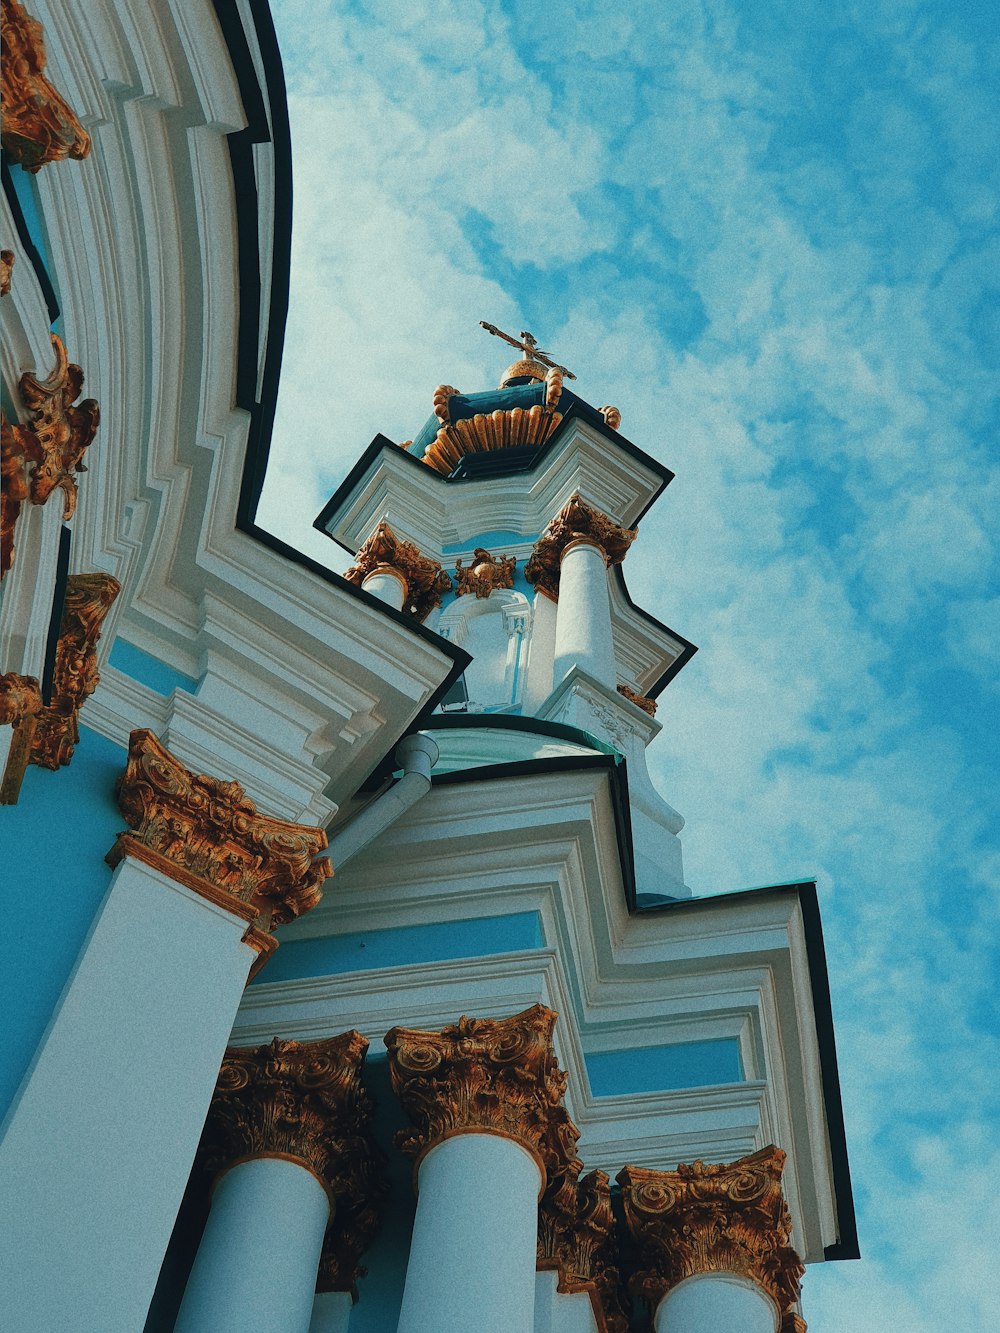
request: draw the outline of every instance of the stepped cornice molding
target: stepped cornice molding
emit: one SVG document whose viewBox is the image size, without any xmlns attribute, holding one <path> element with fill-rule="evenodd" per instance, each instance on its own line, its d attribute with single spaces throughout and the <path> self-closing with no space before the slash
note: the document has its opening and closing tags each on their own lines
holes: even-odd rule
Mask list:
<svg viewBox="0 0 1000 1333">
<path fill-rule="evenodd" d="M 537 590 L 554 600 L 558 600 L 561 560 L 566 550 L 575 543 L 586 542 L 601 549 L 608 567 L 621 564 L 638 532 L 638 528 L 626 528 L 583 499 L 579 492 L 575 492 L 555 517 L 551 519 L 536 543 L 531 557 L 525 566 L 525 577 Z"/>
<path fill-rule="evenodd" d="M 90 153 L 91 139 L 66 100 L 45 77 L 46 56 L 42 24 L 28 14 L 19 0 L 2 0 L 3 54 L 2 93 L 3 147 L 12 160 L 30 172 L 35 172 L 48 163 L 66 158 L 83 159 Z"/>
<path fill-rule="evenodd" d="M 70 575 L 68 579 L 53 672 L 51 702 L 39 711 L 31 747 L 30 762 L 54 770 L 70 762 L 79 739 L 79 713 L 86 699 L 93 694 L 100 680 L 97 664 L 97 647 L 104 621 L 121 590 L 120 584 L 112 575 L 100 573 Z"/>
<path fill-rule="evenodd" d="M 307 1044 L 277 1039 L 256 1048 L 231 1047 L 226 1051 L 199 1152 L 199 1165 L 214 1177 L 246 1159 L 265 1157 L 291 1158 L 314 1174 L 326 1191 L 331 1204 L 331 1218 L 324 1238 L 318 1285 L 320 1291 L 353 1291 L 362 1257 L 379 1229 L 381 1204 L 388 1190 L 382 1178 L 382 1157 L 371 1137 L 373 1105 L 360 1079 L 368 1043 L 357 1031 L 351 1031 Z"/>
<path fill-rule="evenodd" d="M 598 1169 L 577 1180 L 565 1176 L 547 1189 L 540 1203 L 537 1249 L 538 1270 L 555 1269 L 559 1273 L 558 1290 L 563 1293 L 586 1292 L 591 1298 L 599 1333 L 627 1333 L 628 1321 L 622 1309 L 619 1293 L 619 1270 L 614 1217 L 611 1206 L 609 1176 Z"/>
<path fill-rule="evenodd" d="M 720 1164 L 682 1163 L 674 1171 L 656 1171 L 628 1165 L 619 1174 L 626 1225 L 639 1250 L 638 1266 L 630 1280 L 630 1289 L 647 1303 L 652 1314 L 669 1290 L 686 1278 L 705 1273 L 733 1273 L 754 1281 L 773 1299 L 782 1320 L 798 1302 L 804 1265 L 790 1245 L 791 1221 L 781 1185 L 786 1153 L 772 1145 L 734 1162 Z"/>
<path fill-rule="evenodd" d="M 385 1036 L 392 1087 L 415 1126 L 398 1132 L 396 1145 L 419 1161 L 436 1144 L 453 1135 L 468 1132 L 487 1132 L 515 1140 L 535 1158 L 549 1187 L 568 1174 L 575 1180 L 581 1168 L 575 1146 L 579 1135 L 562 1102 L 568 1076 L 560 1070 L 551 1041 L 557 1013 L 537 1003 L 525 1011 L 502 1019 L 464 1017 L 436 1032 L 394 1027 Z"/>
<path fill-rule="evenodd" d="M 260 814 L 239 783 L 191 773 L 148 731 L 140 728 L 131 734 L 127 767 L 118 785 L 118 804 L 132 831 L 120 834 L 107 859 L 112 866 L 129 854 L 152 864 L 216 902 L 244 916 L 261 934 L 302 914 L 320 902 L 323 882 L 333 873 L 328 858 L 317 856 L 328 844 L 324 830 L 279 820 Z M 264 947 L 272 950 L 277 943 L 270 938 Z"/>
</svg>

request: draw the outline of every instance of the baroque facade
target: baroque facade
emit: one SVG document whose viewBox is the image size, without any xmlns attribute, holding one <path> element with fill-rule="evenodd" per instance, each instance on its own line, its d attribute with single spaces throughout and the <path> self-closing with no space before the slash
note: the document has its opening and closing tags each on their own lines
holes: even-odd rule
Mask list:
<svg viewBox="0 0 1000 1333">
<path fill-rule="evenodd" d="M 289 269 L 290 150 L 280 61 L 266 4 L 247 0 L 169 0 L 160 7 L 4 0 L 3 481 L 0 637 L 0 820 L 9 867 L 0 1201 L 12 1235 L 2 1258 L 5 1319 L 31 1333 L 75 1327 L 121 1333 L 463 1333 L 472 1328 L 528 1333 L 801 1333 L 800 1282 L 807 1265 L 857 1254 L 816 886 L 803 883 L 696 898 L 684 882 L 679 817 L 649 779 L 644 751 L 660 730 L 656 702 L 695 648 L 632 601 L 624 575 L 639 521 L 672 480 L 669 470 L 626 438 L 617 407 L 594 408 L 532 338 L 484 326 L 518 351 L 496 390 L 433 389 L 426 424 L 402 445 L 377 435 L 315 522 L 353 558 L 344 578 L 289 549 L 255 524 L 277 391 Z"/>
</svg>

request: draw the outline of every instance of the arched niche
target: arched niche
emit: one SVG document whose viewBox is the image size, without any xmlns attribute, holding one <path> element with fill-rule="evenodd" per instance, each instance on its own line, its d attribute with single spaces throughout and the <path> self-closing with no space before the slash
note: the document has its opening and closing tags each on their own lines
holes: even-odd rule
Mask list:
<svg viewBox="0 0 1000 1333">
<path fill-rule="evenodd" d="M 437 632 L 472 654 L 473 659 L 465 673 L 469 711 L 483 711 L 517 706 L 521 700 L 532 614 L 528 599 L 519 592 L 508 589 L 494 589 L 485 599 L 469 593 L 459 597 L 443 610 L 435 627 Z"/>
</svg>

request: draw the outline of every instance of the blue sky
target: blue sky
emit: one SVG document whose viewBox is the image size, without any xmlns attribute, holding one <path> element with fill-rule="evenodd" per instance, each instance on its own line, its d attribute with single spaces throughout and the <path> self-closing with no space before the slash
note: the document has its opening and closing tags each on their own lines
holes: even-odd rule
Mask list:
<svg viewBox="0 0 1000 1333">
<path fill-rule="evenodd" d="M 296 188 L 292 303 L 278 421 L 261 521 L 328 562 L 333 548 L 308 525 L 374 433 L 405 440 L 426 420 L 435 384 L 490 388 L 507 359 L 476 321 L 530 329 L 575 372 L 585 399 L 621 407 L 623 432 L 678 473 L 643 527 L 625 567 L 633 597 L 702 648 L 660 701 L 664 732 L 649 753 L 655 781 L 688 821 L 683 837 L 688 882 L 701 894 L 816 875 L 823 908 L 863 1262 L 811 1267 L 803 1294 L 813 1333 L 869 1333 L 874 1326 L 922 1333 L 994 1327 L 1000 1063 L 996 755 L 1000 605 L 996 545 L 1000 287 L 998 36 L 994 6 L 890 0 L 848 5 L 637 0 L 626 6 L 434 1 L 337 6 L 281 0 L 274 7 L 289 83 Z"/>
</svg>

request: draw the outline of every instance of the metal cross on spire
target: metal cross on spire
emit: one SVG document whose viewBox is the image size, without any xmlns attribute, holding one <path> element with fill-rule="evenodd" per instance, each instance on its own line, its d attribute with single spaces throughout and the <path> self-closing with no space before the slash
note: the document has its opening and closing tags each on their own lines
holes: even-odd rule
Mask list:
<svg viewBox="0 0 1000 1333">
<path fill-rule="evenodd" d="M 530 332 L 522 331 L 518 340 L 490 323 L 480 320 L 480 326 L 493 336 L 497 336 L 524 353 L 527 358 L 537 361 L 551 368 L 558 368 L 567 379 L 576 379 L 575 375 L 564 366 L 554 361 L 548 353 L 539 349 L 535 338 Z"/>
</svg>

